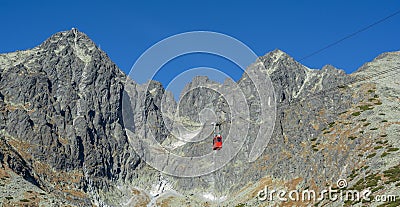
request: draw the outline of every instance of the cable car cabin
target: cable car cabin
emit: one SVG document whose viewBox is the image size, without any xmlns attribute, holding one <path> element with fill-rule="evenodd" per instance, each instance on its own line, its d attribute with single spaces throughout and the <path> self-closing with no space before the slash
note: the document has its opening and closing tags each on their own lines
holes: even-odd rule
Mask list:
<svg viewBox="0 0 400 207">
<path fill-rule="evenodd" d="M 222 148 L 222 136 L 218 134 L 219 135 L 216 135 L 213 139 L 213 150 L 218 150 Z"/>
</svg>

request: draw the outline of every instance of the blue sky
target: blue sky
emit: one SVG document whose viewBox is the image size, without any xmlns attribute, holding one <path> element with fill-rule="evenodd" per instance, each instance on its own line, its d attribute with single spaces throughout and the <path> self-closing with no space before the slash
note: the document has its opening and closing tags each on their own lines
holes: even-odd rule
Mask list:
<svg viewBox="0 0 400 207">
<path fill-rule="evenodd" d="M 76 27 L 95 41 L 124 72 L 128 73 L 133 64 L 144 51 L 162 39 L 179 33 L 200 30 L 219 32 L 233 37 L 248 45 L 259 57 L 277 48 L 286 52 L 297 60 L 313 52 L 393 13 L 400 9 L 400 1 L 380 1 L 376 0 L 366 1 L 308 1 L 304 0 L 282 1 L 213 1 L 206 0 L 198 1 L 109 1 L 105 4 L 98 1 L 20 1 L 2 0 L 0 4 L 0 17 L 2 21 L 2 29 L 0 35 L 0 53 L 31 48 L 39 44 L 54 33 Z M 400 50 L 400 14 L 322 52 L 300 61 L 303 64 L 311 68 L 320 68 L 324 65 L 331 64 L 350 73 L 382 52 Z M 241 75 L 241 71 L 232 63 L 216 56 L 194 54 L 182 57 L 172 61 L 163 68 L 155 78 L 165 85 L 180 73 L 186 70 L 197 67 L 208 67 L 217 68 L 237 80 Z"/>
</svg>

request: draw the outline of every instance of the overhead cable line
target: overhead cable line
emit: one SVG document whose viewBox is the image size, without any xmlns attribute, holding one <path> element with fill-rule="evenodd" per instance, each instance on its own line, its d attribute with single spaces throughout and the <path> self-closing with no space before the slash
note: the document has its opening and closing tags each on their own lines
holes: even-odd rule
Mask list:
<svg viewBox="0 0 400 207">
<path fill-rule="evenodd" d="M 400 10 L 397 10 L 397 11 L 375 22 L 361 29 L 346 36 L 332 43 L 327 45 L 324 47 L 309 54 L 301 58 L 299 61 L 301 61 L 317 54 L 331 47 L 336 45 L 345 40 L 357 35 L 358 34 L 363 32 L 381 23 L 399 14 L 400 14 Z"/>
</svg>

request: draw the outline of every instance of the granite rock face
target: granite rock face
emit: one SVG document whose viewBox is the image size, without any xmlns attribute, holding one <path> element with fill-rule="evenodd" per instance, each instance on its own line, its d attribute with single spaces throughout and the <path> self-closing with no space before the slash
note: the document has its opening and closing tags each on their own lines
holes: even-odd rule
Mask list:
<svg viewBox="0 0 400 207">
<path fill-rule="evenodd" d="M 293 190 L 315 189 L 320 190 L 329 185 L 336 187 L 335 182 L 341 178 L 346 178 L 350 188 L 358 189 L 372 187 L 375 193 L 398 193 L 398 180 L 389 173 L 399 171 L 399 101 L 399 84 L 395 77 L 400 58 L 399 52 L 385 53 L 350 75 L 330 65 L 324 66 L 321 70 L 310 69 L 296 61 L 283 51 L 275 50 L 259 58 L 245 71 L 260 80 L 269 77 L 273 83 L 256 87 L 250 77 L 246 74 L 236 83 L 230 80 L 220 83 L 214 82 L 205 77 L 197 77 L 185 87 L 178 102 L 160 83 L 153 81 L 141 85 L 128 78 L 87 36 L 75 29 L 68 31 L 57 33 L 33 49 L 0 55 L 0 203 L 5 205 L 84 206 L 190 206 L 237 205 L 262 206 L 283 204 L 278 202 L 262 202 L 257 199 L 257 193 L 265 187 Z M 231 160 L 215 172 L 192 178 L 182 178 L 162 173 L 146 164 L 147 147 L 151 136 L 166 149 L 180 156 L 200 156 L 211 153 L 212 122 L 221 123 L 221 132 L 223 137 L 231 136 L 232 143 L 245 142 Z M 249 163 L 249 156 L 255 144 L 257 135 L 265 122 L 273 127 L 271 139 L 259 158 Z M 271 117 L 262 117 L 261 103 L 276 100 Z M 296 202 L 290 204 L 304 206 L 311 204 L 341 206 L 343 202 L 332 202 L 327 200 L 319 203 L 311 201 Z M 166 155 L 158 160 L 152 160 L 162 167 L 171 166 L 170 157 Z M 258 95 L 260 90 L 275 91 L 269 99 Z M 233 107 L 230 101 L 239 99 L 242 93 L 245 100 Z M 242 137 L 236 136 L 243 129 L 247 129 L 247 135 Z M 267 139 L 267 133 L 262 133 L 262 138 Z M 186 142 L 182 137 L 197 142 Z M 217 165 L 219 161 L 212 160 L 211 164 Z"/>
<path fill-rule="evenodd" d="M 60 171 L 70 174 L 73 178 L 70 182 L 66 176 L 66 182 L 79 190 L 88 192 L 93 189 L 108 189 L 109 181 L 121 179 L 130 179 L 140 160 L 138 156 L 128 150 L 129 146 L 125 133 L 122 118 L 122 96 L 124 89 L 125 76 L 109 58 L 104 52 L 100 51 L 94 43 L 84 34 L 73 28 L 72 30 L 55 34 L 40 45 L 30 50 L 1 55 L 0 60 L 1 70 L 0 91 L 2 99 L 1 128 L 2 141 L 9 148 L 16 149 L 16 153 L 20 159 L 18 163 L 14 159 L 4 160 L 17 174 L 28 172 L 34 175 L 33 184 L 37 178 L 38 186 L 49 191 L 57 189 L 58 181 L 53 177 L 48 175 L 49 171 L 56 173 Z"/>
<path fill-rule="evenodd" d="M 315 129 L 312 125 L 319 124 L 323 127 L 324 123 L 316 123 L 315 117 L 318 117 L 329 123 L 337 118 L 337 112 L 346 110 L 350 105 L 351 99 L 346 90 L 329 94 L 329 90 L 335 89 L 352 80 L 350 76 L 332 66 L 326 66 L 320 70 L 312 70 L 302 65 L 280 50 L 275 50 L 258 59 L 255 63 L 247 68 L 247 72 L 252 73 L 261 78 L 270 76 L 274 88 L 272 89 L 267 86 L 260 86 L 264 90 L 275 90 L 275 98 L 278 104 L 276 113 L 275 128 L 272 138 L 264 152 L 262 158 L 270 158 L 265 162 L 260 162 L 260 158 L 255 164 L 247 162 L 250 151 L 255 141 L 260 125 L 257 121 L 260 116 L 260 98 L 256 96 L 258 92 L 248 75 L 244 75 L 237 83 L 245 95 L 250 114 L 248 118 L 249 127 L 247 137 L 242 137 L 246 142 L 236 157 L 219 171 L 201 178 L 189 179 L 179 179 L 169 178 L 176 182 L 177 188 L 189 194 L 202 195 L 205 189 L 216 197 L 223 198 L 241 189 L 244 184 L 256 182 L 267 174 L 279 179 L 286 180 L 292 179 L 301 174 L 314 178 L 318 172 L 325 170 L 323 165 L 319 165 L 317 172 L 303 162 L 320 162 L 321 158 L 319 154 L 311 154 L 307 158 L 295 157 L 291 159 L 282 159 L 281 153 L 286 151 L 292 155 L 301 154 L 304 149 L 301 143 L 319 135 L 321 129 Z M 211 109 L 217 114 L 215 118 L 220 122 L 230 122 L 229 106 L 223 98 L 223 94 L 219 94 L 211 88 L 227 88 L 233 91 L 233 87 L 229 85 L 229 79 L 223 84 L 214 83 L 205 77 L 197 77 L 183 90 L 179 105 L 179 115 L 186 116 L 191 120 L 198 121 L 202 110 Z M 209 140 L 199 143 L 182 146 L 182 154 L 186 156 L 197 156 L 202 155 L 211 150 Z M 223 136 L 230 131 L 230 124 L 223 124 L 222 128 Z M 323 117 L 319 114 L 321 110 L 327 110 Z M 308 94 L 316 94 L 311 99 Z M 335 170 L 331 170 L 332 175 L 336 174 Z"/>
</svg>

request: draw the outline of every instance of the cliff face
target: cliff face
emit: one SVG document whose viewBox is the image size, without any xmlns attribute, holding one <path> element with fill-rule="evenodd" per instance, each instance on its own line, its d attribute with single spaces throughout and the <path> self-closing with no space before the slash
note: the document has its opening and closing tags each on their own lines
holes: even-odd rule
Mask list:
<svg viewBox="0 0 400 207">
<path fill-rule="evenodd" d="M 341 169 L 332 163 L 324 163 L 324 156 L 328 156 L 334 159 L 339 159 L 339 165 L 345 165 L 347 155 L 339 154 L 335 151 L 327 151 L 325 155 L 310 148 L 311 142 L 323 134 L 322 129 L 338 118 L 338 114 L 351 107 L 352 98 L 348 87 L 342 87 L 346 82 L 351 82 L 354 78 L 331 66 L 326 66 L 320 70 L 312 70 L 302 65 L 280 50 L 275 50 L 262 57 L 255 63 L 247 68 L 247 73 L 253 73 L 256 77 L 263 78 L 269 75 L 273 84 L 277 106 L 275 125 L 273 135 L 261 157 L 254 162 L 248 163 L 249 155 L 254 144 L 261 124 L 267 124 L 258 121 L 260 117 L 260 97 L 256 97 L 257 91 L 252 82 L 246 74 L 238 81 L 239 87 L 243 90 L 250 112 L 249 120 L 244 121 L 249 124 L 248 136 L 239 138 L 247 140 L 236 157 L 219 171 L 205 176 L 200 179 L 179 179 L 169 178 L 182 191 L 203 198 L 213 197 L 215 201 L 226 202 L 232 205 L 244 203 L 248 200 L 254 200 L 255 194 L 242 200 L 238 199 L 236 194 L 244 190 L 243 186 L 252 183 L 257 183 L 268 175 L 273 179 L 287 181 L 301 177 L 304 179 L 302 184 L 303 188 L 311 182 L 315 182 L 319 186 L 324 185 L 329 180 L 339 177 Z M 217 120 L 230 122 L 229 107 L 224 99 L 224 94 L 219 94 L 209 88 L 228 88 L 227 91 L 234 91 L 228 80 L 223 85 L 213 82 L 204 77 L 197 77 L 183 90 L 178 108 L 180 116 L 187 116 L 191 120 L 198 120 L 202 110 L 211 109 L 216 112 Z M 182 146 L 181 153 L 186 156 L 202 155 L 211 150 L 209 140 L 198 143 Z M 230 124 L 223 124 L 223 138 L 229 131 Z M 272 90 L 267 85 L 259 87 L 263 90 Z M 199 88 L 198 85 L 207 86 L 208 89 Z M 322 177 L 321 172 L 327 172 Z"/>
<path fill-rule="evenodd" d="M 84 34 L 74 29 L 70 31 L 57 33 L 38 46 L 30 50 L 6 54 L 0 56 L 1 78 L 0 84 L 1 92 L 1 139 L 5 150 L 12 151 L 12 155 L 5 153 L 3 160 L 3 165 L 9 166 L 15 173 L 30 177 L 33 183 L 47 192 L 56 191 L 63 192 L 62 185 L 70 186 L 76 191 L 84 194 L 88 193 L 97 194 L 97 189 L 108 189 L 109 181 L 121 179 L 131 179 L 132 173 L 140 161 L 138 156 L 128 150 L 129 146 L 123 127 L 121 104 L 124 87 L 125 76 L 109 58 L 105 53 L 99 50 L 96 45 Z M 89 204 L 88 198 L 84 203 Z"/>
<path fill-rule="evenodd" d="M 261 117 L 260 106 L 262 97 L 258 97 L 255 86 L 246 74 L 236 83 L 228 80 L 222 84 L 211 81 L 206 77 L 197 77 L 185 87 L 178 103 L 158 82 L 152 81 L 140 86 L 125 76 L 110 59 L 83 33 L 73 29 L 69 31 L 57 33 L 33 49 L 0 55 L 0 184 L 1 203 L 5 205 L 58 205 L 141 206 L 145 205 L 184 206 L 204 206 L 218 204 L 233 206 L 245 203 L 252 206 L 266 206 L 272 203 L 257 201 L 257 193 L 266 186 L 293 190 L 310 189 L 319 190 L 330 185 L 335 187 L 337 179 L 347 179 L 350 188 L 375 188 L 374 194 L 398 192 L 398 179 L 387 173 L 399 168 L 398 148 L 400 144 L 397 138 L 400 134 L 399 83 L 394 74 L 400 62 L 400 52 L 383 54 L 350 75 L 329 65 L 319 70 L 308 69 L 280 50 L 275 50 L 261 57 L 246 70 L 259 78 L 270 77 L 274 88 L 268 85 L 262 86 L 260 90 L 273 90 L 276 103 L 276 111 L 272 117 Z M 187 143 L 178 137 L 193 139 L 211 136 L 209 126 L 213 119 L 222 122 L 222 137 L 249 125 L 248 135 L 244 137 L 232 136 L 233 143 L 244 141 L 243 145 L 232 160 L 215 172 L 195 178 L 181 178 L 164 174 L 152 168 L 141 159 L 147 152 L 144 148 L 150 135 L 169 151 L 182 156 L 201 156 L 212 152 L 210 138 Z M 261 125 L 273 118 L 274 128 L 271 139 L 260 157 L 253 162 L 248 162 L 250 153 Z M 236 84 L 243 92 L 250 115 L 247 119 L 235 122 L 232 116 L 234 109 L 241 115 L 241 108 L 231 108 L 227 94 L 234 94 Z M 160 167 L 170 167 L 169 156 L 155 161 Z M 344 203 L 325 200 L 317 205 L 331 203 L 339 206 Z M 285 203 L 291 205 L 307 205 L 316 202 Z"/>
</svg>

